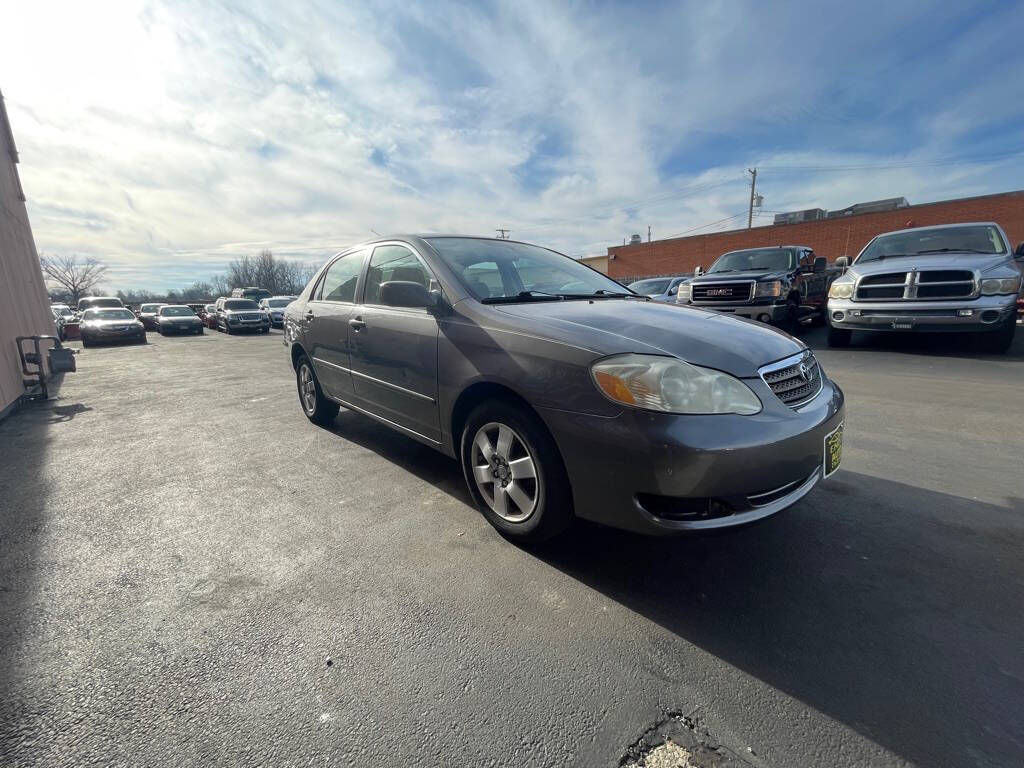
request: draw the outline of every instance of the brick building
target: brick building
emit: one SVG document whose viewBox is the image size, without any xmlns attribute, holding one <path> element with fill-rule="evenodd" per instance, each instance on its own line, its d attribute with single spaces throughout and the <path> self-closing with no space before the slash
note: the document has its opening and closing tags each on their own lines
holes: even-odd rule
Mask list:
<svg viewBox="0 0 1024 768">
<path fill-rule="evenodd" d="M 866 243 L 880 233 L 916 226 L 978 221 L 995 221 L 1001 225 L 1011 240 L 1011 248 L 1024 239 L 1024 190 L 917 205 L 888 211 L 867 213 L 788 224 L 783 224 L 661 240 L 608 248 L 608 274 L 613 278 L 626 281 L 646 276 L 692 272 L 698 264 L 706 268 L 720 255 L 731 250 L 772 245 L 806 245 L 831 261 L 842 255 L 855 256 Z"/>
</svg>

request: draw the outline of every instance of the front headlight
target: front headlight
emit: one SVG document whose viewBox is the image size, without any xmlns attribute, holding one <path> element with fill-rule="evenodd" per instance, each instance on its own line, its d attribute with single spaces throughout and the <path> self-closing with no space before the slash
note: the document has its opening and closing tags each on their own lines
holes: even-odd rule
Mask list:
<svg viewBox="0 0 1024 768">
<path fill-rule="evenodd" d="M 755 284 L 755 288 L 754 297 L 777 297 L 782 295 L 782 281 L 769 281 L 767 282 L 760 282 Z"/>
<path fill-rule="evenodd" d="M 682 414 L 722 414 L 731 413 L 747 415 L 758 413 L 762 407 L 760 400 L 743 382 L 732 376 L 715 370 L 699 367 L 675 358 L 650 355 L 626 354 L 599 361 L 592 366 L 592 374 L 596 385 L 605 396 L 620 404 L 657 411 Z"/>
<path fill-rule="evenodd" d="M 829 298 L 842 299 L 848 299 L 852 297 L 854 289 L 854 282 L 847 280 L 835 280 L 830 286 L 828 294 Z"/>
<path fill-rule="evenodd" d="M 981 294 L 986 295 L 1009 294 L 1015 294 L 1019 293 L 1021 285 L 1021 277 L 1014 278 L 992 279 L 983 279 L 981 282 Z"/>
<path fill-rule="evenodd" d="M 679 285 L 676 298 L 677 302 L 687 302 L 690 300 L 692 292 L 692 286 L 687 283 Z"/>
</svg>

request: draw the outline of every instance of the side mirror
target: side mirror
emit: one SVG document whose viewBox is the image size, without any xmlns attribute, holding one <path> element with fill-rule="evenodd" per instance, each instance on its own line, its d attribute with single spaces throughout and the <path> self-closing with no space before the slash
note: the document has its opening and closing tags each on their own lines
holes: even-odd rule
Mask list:
<svg viewBox="0 0 1024 768">
<path fill-rule="evenodd" d="M 815 257 L 813 264 L 813 273 L 822 273 L 826 271 L 827 267 L 827 258 L 820 256 Z"/>
<path fill-rule="evenodd" d="M 1015 251 L 1015 257 L 1018 259 L 1024 259 L 1024 242 L 1020 242 Z"/>
<path fill-rule="evenodd" d="M 695 277 L 698 277 L 704 274 L 704 270 L 702 266 L 699 265 L 695 267 L 694 274 Z"/>
<path fill-rule="evenodd" d="M 849 259 L 846 255 L 838 257 L 835 261 L 835 265 L 837 268 L 844 269 L 848 268 L 849 264 Z"/>
<path fill-rule="evenodd" d="M 380 284 L 380 295 L 381 303 L 387 306 L 415 308 L 429 308 L 435 306 L 437 302 L 437 294 L 429 292 L 424 286 L 419 283 L 410 281 L 387 281 Z"/>
<path fill-rule="evenodd" d="M 669 289 L 668 294 L 670 296 L 674 296 L 677 294 L 678 290 L 678 285 Z"/>
</svg>

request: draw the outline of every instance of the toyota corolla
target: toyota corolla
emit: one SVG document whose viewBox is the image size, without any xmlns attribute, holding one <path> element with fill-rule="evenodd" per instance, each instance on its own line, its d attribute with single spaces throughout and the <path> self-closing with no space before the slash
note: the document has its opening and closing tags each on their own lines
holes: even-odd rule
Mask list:
<svg viewBox="0 0 1024 768">
<path fill-rule="evenodd" d="M 844 397 L 805 345 L 779 330 L 727 315 L 654 303 L 580 263 L 548 249 L 512 241 L 453 236 L 392 236 L 355 247 L 330 259 L 285 313 L 285 334 L 303 413 L 316 424 L 331 424 L 341 407 L 350 408 L 460 461 L 472 497 L 490 523 L 511 539 L 538 540 L 558 534 L 577 517 L 640 532 L 658 534 L 742 525 L 771 515 L 798 501 L 838 468 L 842 453 Z"/>
</svg>

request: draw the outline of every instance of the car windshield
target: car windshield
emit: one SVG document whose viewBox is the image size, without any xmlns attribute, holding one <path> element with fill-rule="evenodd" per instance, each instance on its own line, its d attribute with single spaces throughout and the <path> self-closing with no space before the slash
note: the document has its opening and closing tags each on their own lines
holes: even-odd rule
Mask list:
<svg viewBox="0 0 1024 768">
<path fill-rule="evenodd" d="M 622 285 L 564 255 L 539 247 L 518 242 L 472 238 L 441 237 L 427 239 L 443 261 L 458 275 L 469 292 L 479 300 L 526 297 L 532 293 L 541 296 L 582 296 L 629 293 Z"/>
<path fill-rule="evenodd" d="M 730 252 L 719 257 L 709 269 L 708 274 L 724 272 L 751 271 L 777 271 L 793 269 L 795 265 L 796 256 L 791 249 L 781 248 L 764 248 Z"/>
<path fill-rule="evenodd" d="M 258 305 L 254 301 L 243 299 L 236 299 L 232 300 L 224 301 L 224 309 L 229 310 L 254 310 L 258 309 Z"/>
<path fill-rule="evenodd" d="M 636 281 L 627 285 L 631 290 L 639 294 L 648 295 L 654 295 L 663 294 L 668 288 L 672 278 L 659 278 L 657 279 L 652 279 Z"/>
<path fill-rule="evenodd" d="M 287 306 L 294 299 L 272 299 L 267 301 L 268 306 L 272 308 L 282 308 Z"/>
<path fill-rule="evenodd" d="M 120 308 L 118 309 L 90 309 L 85 312 L 83 316 L 85 320 L 134 320 L 134 315 L 127 309 Z"/>
<path fill-rule="evenodd" d="M 190 308 L 182 306 L 169 306 L 161 308 L 160 313 L 161 316 L 179 317 L 188 316 L 194 316 L 194 314 Z"/>
<path fill-rule="evenodd" d="M 153 313 L 157 312 L 162 305 L 160 304 L 144 304 L 140 306 L 140 312 L 145 313 Z"/>
<path fill-rule="evenodd" d="M 204 311 L 208 312 L 214 312 L 215 310 L 215 305 L 213 304 L 208 304 L 204 306 Z"/>
<path fill-rule="evenodd" d="M 880 236 L 871 241 L 857 259 L 856 263 L 868 262 L 882 259 L 952 252 L 975 254 L 1005 254 L 1008 250 L 997 228 L 989 225 L 971 225 L 955 227 L 926 228 Z"/>
<path fill-rule="evenodd" d="M 121 308 L 122 304 L 120 300 L 115 298 L 101 298 L 99 299 L 92 299 L 87 301 L 84 305 L 84 309 L 102 307 Z"/>
</svg>

